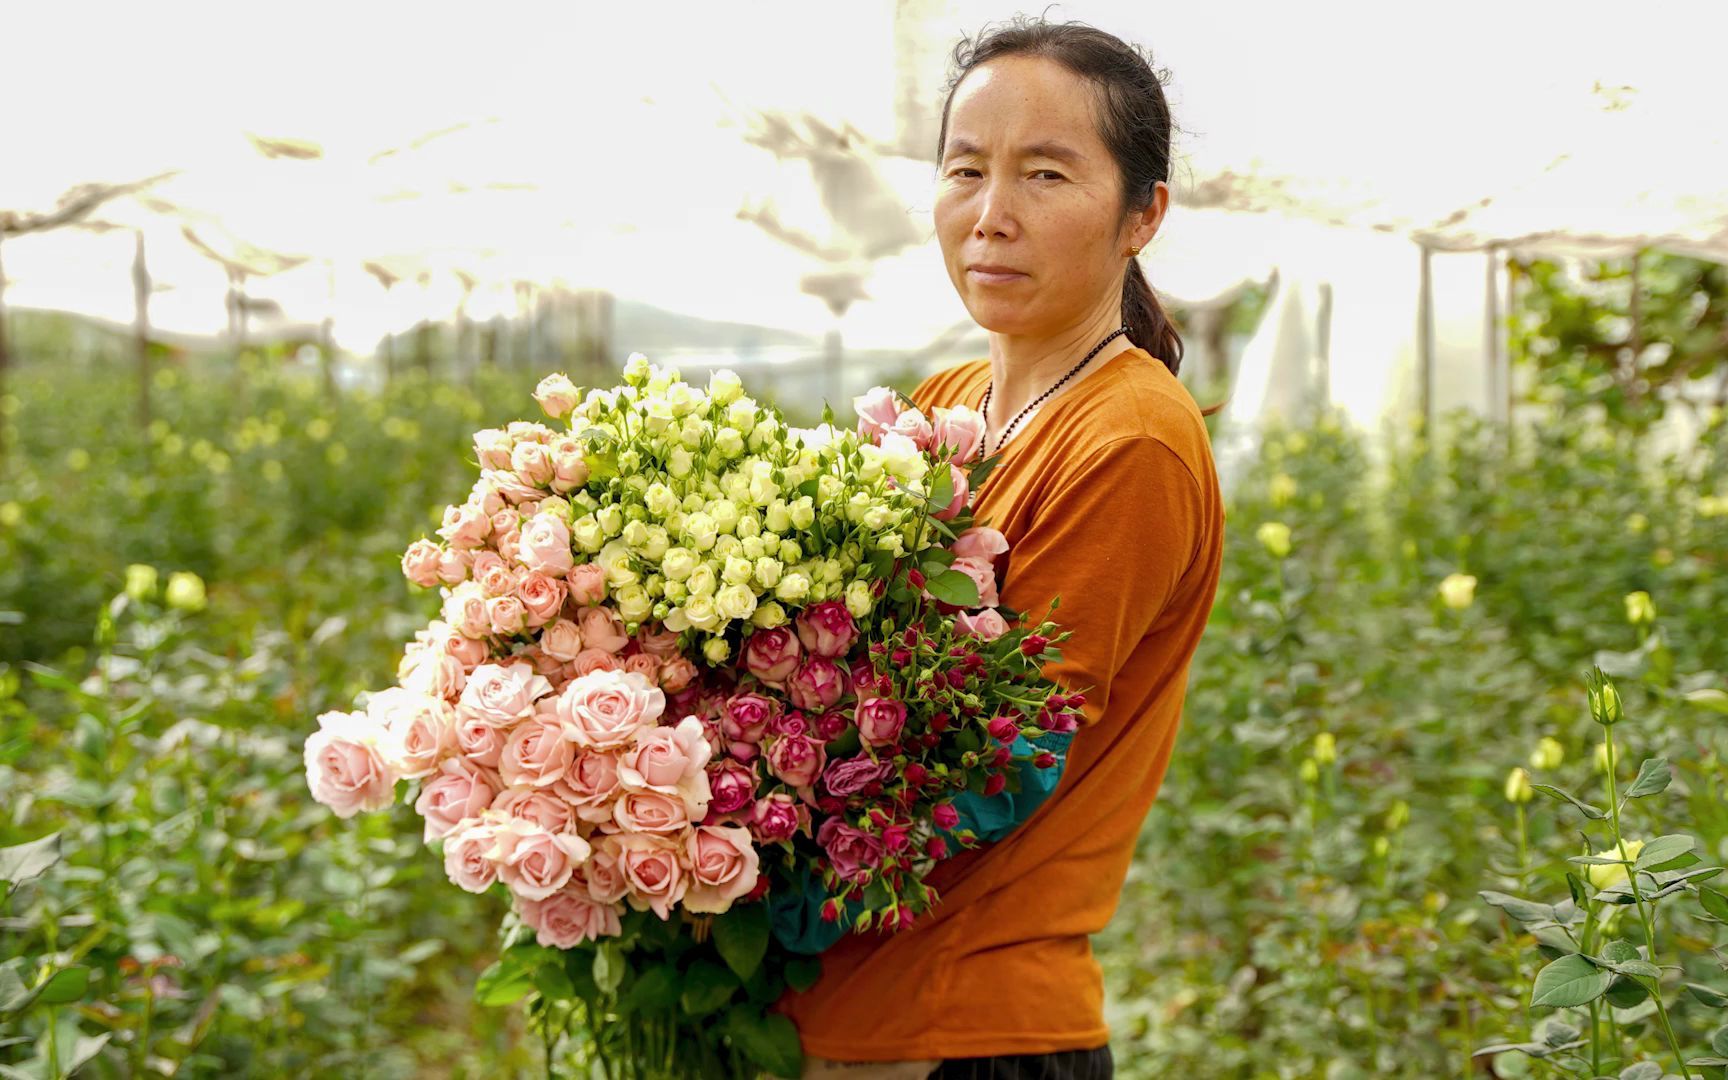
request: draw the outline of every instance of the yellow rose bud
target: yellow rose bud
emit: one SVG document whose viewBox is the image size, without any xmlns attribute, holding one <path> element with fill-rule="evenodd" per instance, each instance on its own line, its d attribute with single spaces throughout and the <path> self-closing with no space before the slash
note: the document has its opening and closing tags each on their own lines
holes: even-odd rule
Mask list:
<svg viewBox="0 0 1728 1080">
<path fill-rule="evenodd" d="M 1510 771 L 1505 782 L 1504 793 L 1507 801 L 1516 804 L 1530 803 L 1534 795 L 1529 775 L 1523 767 L 1515 767 Z"/>
<path fill-rule="evenodd" d="M 1276 558 L 1282 559 L 1289 555 L 1291 548 L 1291 529 L 1281 522 L 1265 522 L 1256 530 L 1256 539 Z"/>
<path fill-rule="evenodd" d="M 188 571 L 177 571 L 170 575 L 166 589 L 165 598 L 169 606 L 181 610 L 191 612 L 203 609 L 206 604 L 205 582 L 196 574 Z"/>
<path fill-rule="evenodd" d="M 1335 739 L 1331 733 L 1321 732 L 1315 736 L 1312 755 L 1316 762 L 1322 765 L 1330 764 L 1336 761 L 1337 754 Z"/>
<path fill-rule="evenodd" d="M 1627 880 L 1627 866 L 1618 863 L 1608 864 L 1586 865 L 1581 868 L 1585 879 L 1597 889 L 1603 889 Z M 1618 857 L 1635 861 L 1645 844 L 1644 840 L 1623 840 L 1620 846 Z M 1614 848 L 1593 853 L 1599 857 L 1613 857 Z"/>
<path fill-rule="evenodd" d="M 1612 683 L 1604 682 L 1598 690 L 1589 692 L 1588 697 L 1592 718 L 1598 723 L 1608 727 L 1623 718 L 1623 706 L 1617 691 Z"/>
<path fill-rule="evenodd" d="M 1304 783 L 1313 784 L 1317 782 L 1319 777 L 1319 767 L 1312 757 L 1304 759 L 1299 768 L 1299 777 Z"/>
<path fill-rule="evenodd" d="M 1556 769 L 1564 760 L 1564 750 L 1559 741 L 1551 737 L 1543 736 L 1529 757 L 1529 766 L 1537 771 Z"/>
<path fill-rule="evenodd" d="M 1375 838 L 1373 845 L 1373 853 L 1376 858 L 1384 858 L 1388 854 L 1390 847 L 1389 839 L 1385 836 L 1379 836 Z"/>
<path fill-rule="evenodd" d="M 844 602 L 849 612 L 856 618 L 863 619 L 873 607 L 874 599 L 869 582 L 862 580 L 855 580 L 847 585 L 844 595 Z"/>
<path fill-rule="evenodd" d="M 772 629 L 785 624 L 788 620 L 787 613 L 782 605 L 774 601 L 769 601 L 764 603 L 760 603 L 750 617 L 750 623 L 761 629 Z"/>
<path fill-rule="evenodd" d="M 1472 606 L 1477 579 L 1471 575 L 1455 573 L 1444 578 L 1437 589 L 1444 604 L 1450 609 L 1461 610 Z"/>
<path fill-rule="evenodd" d="M 127 596 L 136 601 L 141 601 L 154 596 L 158 583 L 158 574 L 155 567 L 147 564 L 132 564 L 127 567 L 124 591 Z"/>
<path fill-rule="evenodd" d="M 1648 519 L 1643 513 L 1633 512 L 1625 520 L 1625 526 L 1628 531 L 1636 535 L 1644 532 L 1648 526 Z"/>
<path fill-rule="evenodd" d="M 1627 622 L 1635 626 L 1651 624 L 1656 616 L 1655 606 L 1648 592 L 1640 590 L 1627 594 L 1624 599 Z"/>
<path fill-rule="evenodd" d="M 721 589 L 715 598 L 715 604 L 721 615 L 729 619 L 746 619 L 753 613 L 757 605 L 757 596 L 753 589 L 743 584 L 731 584 Z"/>
</svg>

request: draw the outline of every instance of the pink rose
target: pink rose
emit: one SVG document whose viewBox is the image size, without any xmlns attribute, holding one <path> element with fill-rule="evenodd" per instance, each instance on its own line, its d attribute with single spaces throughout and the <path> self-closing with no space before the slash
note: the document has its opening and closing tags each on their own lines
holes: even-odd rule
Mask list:
<svg viewBox="0 0 1728 1080">
<path fill-rule="evenodd" d="M 629 891 L 630 884 L 625 874 L 622 862 L 622 852 L 616 835 L 601 834 L 594 839 L 589 859 L 583 867 L 585 882 L 590 897 L 598 903 L 612 904 L 624 898 Z"/>
<path fill-rule="evenodd" d="M 848 691 L 846 670 L 832 661 L 818 657 L 805 659 L 794 672 L 787 685 L 788 697 L 797 708 L 808 711 L 821 712 L 836 704 Z"/>
<path fill-rule="evenodd" d="M 415 809 L 425 820 L 424 840 L 428 842 L 445 836 L 465 819 L 478 817 L 494 800 L 501 786 L 495 775 L 460 757 L 446 759 L 440 766 L 439 774 L 425 783 L 415 804 Z"/>
<path fill-rule="evenodd" d="M 510 451 L 513 440 L 502 429 L 488 428 L 475 433 L 474 445 L 478 461 L 484 469 L 497 469 L 508 468 L 510 461 Z"/>
<path fill-rule="evenodd" d="M 611 653 L 618 653 L 631 640 L 624 629 L 623 621 L 612 609 L 594 606 L 585 608 L 579 613 L 578 622 L 584 643 L 589 648 L 599 648 Z"/>
<path fill-rule="evenodd" d="M 474 819 L 464 822 L 445 838 L 443 849 L 444 866 L 449 879 L 460 888 L 475 894 L 484 893 L 497 879 L 497 867 L 486 855 L 495 843 L 494 828 L 491 824 Z"/>
<path fill-rule="evenodd" d="M 821 773 L 826 761 L 826 752 L 822 744 L 806 735 L 789 735 L 774 738 L 766 749 L 766 759 L 770 772 L 779 779 L 796 788 L 809 788 Z"/>
<path fill-rule="evenodd" d="M 842 601 L 830 600 L 815 604 L 802 610 L 796 618 L 796 631 L 803 648 L 819 658 L 837 658 L 845 655 L 857 639 L 859 633 L 855 620 Z"/>
<path fill-rule="evenodd" d="M 728 740 L 755 744 L 760 742 L 766 732 L 768 725 L 780 712 L 780 705 L 777 699 L 754 693 L 731 694 L 723 703 L 721 719 L 722 731 Z"/>
<path fill-rule="evenodd" d="M 636 639 L 642 651 L 664 661 L 678 656 L 680 633 L 668 630 L 658 623 L 645 623 L 638 632 Z"/>
<path fill-rule="evenodd" d="M 422 649 L 411 658 L 403 657 L 402 688 L 446 701 L 455 701 L 468 685 L 468 674 L 462 670 L 462 662 L 449 654 L 432 649 Z"/>
<path fill-rule="evenodd" d="M 533 392 L 533 396 L 550 418 L 559 419 L 570 413 L 580 399 L 580 391 L 564 373 L 553 373 L 542 378 Z"/>
<path fill-rule="evenodd" d="M 796 710 L 781 711 L 769 721 L 767 732 L 769 736 L 788 735 L 806 735 L 811 733 L 812 725 L 804 714 Z"/>
<path fill-rule="evenodd" d="M 971 461 L 982 443 L 985 429 L 984 417 L 977 411 L 965 406 L 952 408 L 938 408 L 934 410 L 933 428 L 935 445 L 952 447 L 953 451 L 952 461 L 966 463 Z"/>
<path fill-rule="evenodd" d="M 387 808 L 393 800 L 396 777 L 389 766 L 386 750 L 389 735 L 384 726 L 363 712 L 330 711 L 318 716 L 319 729 L 306 739 L 303 755 L 310 789 L 314 799 L 330 808 L 338 817 L 349 818 L 361 811 L 374 811 Z"/>
<path fill-rule="evenodd" d="M 746 667 L 757 679 L 777 689 L 792 675 L 797 666 L 801 652 L 799 640 L 791 628 L 783 626 L 772 629 L 755 631 L 744 646 L 743 656 Z"/>
<path fill-rule="evenodd" d="M 585 485 L 589 478 L 589 469 L 585 461 L 581 442 L 571 436 L 557 440 L 550 445 L 553 467 L 552 489 L 561 493 L 567 493 Z"/>
<path fill-rule="evenodd" d="M 465 552 L 453 549 L 440 549 L 437 567 L 437 577 L 439 582 L 445 585 L 457 585 L 468 578 L 468 564 L 464 558 Z"/>
<path fill-rule="evenodd" d="M 488 598 L 510 594 L 515 589 L 517 582 L 516 574 L 496 551 L 487 549 L 476 552 L 470 570 L 471 576 Z"/>
<path fill-rule="evenodd" d="M 686 841 L 690 883 L 683 902 L 686 909 L 698 913 L 720 913 L 728 910 L 735 901 L 755 888 L 759 873 L 759 857 L 747 828 L 733 826 L 699 826 L 692 830 Z"/>
<path fill-rule="evenodd" d="M 615 838 L 629 891 L 626 896 L 632 907 L 639 911 L 651 909 L 664 920 L 669 918 L 671 908 L 682 900 L 688 887 L 688 878 L 681 860 L 683 845 L 678 838 L 654 835 L 625 835 Z"/>
<path fill-rule="evenodd" d="M 454 711 L 445 699 L 399 687 L 392 687 L 373 694 L 367 701 L 366 714 L 387 730 L 388 736 L 384 744 L 387 761 L 396 776 L 406 779 L 418 779 L 433 773 L 442 759 L 456 752 Z"/>
<path fill-rule="evenodd" d="M 633 744 L 638 729 L 655 726 L 664 708 L 665 698 L 663 691 L 650 685 L 641 676 L 625 672 L 597 671 L 572 680 L 557 700 L 557 713 L 565 726 L 566 736 L 582 747 L 590 749 L 617 749 Z"/>
<path fill-rule="evenodd" d="M 817 841 L 825 850 L 833 867 L 842 880 L 850 882 L 858 881 L 865 869 L 873 869 L 880 864 L 883 852 L 882 840 L 848 824 L 840 817 L 831 817 L 824 821 L 817 833 Z"/>
<path fill-rule="evenodd" d="M 554 833 L 523 819 L 507 818 L 498 821 L 494 829 L 495 843 L 488 856 L 497 866 L 498 877 L 521 899 L 540 900 L 563 888 L 569 881 L 573 872 L 589 855 L 590 845 L 575 833 Z"/>
<path fill-rule="evenodd" d="M 441 612 L 443 620 L 465 636 L 478 639 L 491 631 L 485 605 L 486 597 L 482 588 L 477 582 L 465 582 L 452 589 L 444 599 Z"/>
<path fill-rule="evenodd" d="M 455 740 L 461 755 L 478 765 L 495 768 L 499 765 L 508 736 L 508 729 L 477 717 L 459 717 L 455 726 Z"/>
<path fill-rule="evenodd" d="M 952 565 L 952 569 L 960 571 L 973 579 L 980 595 L 979 607 L 996 607 L 1000 602 L 998 594 L 995 572 L 991 563 L 985 560 L 962 557 L 956 559 Z"/>
<path fill-rule="evenodd" d="M 575 565 L 570 545 L 571 541 L 569 529 L 565 522 L 555 515 L 542 513 L 534 516 L 521 531 L 518 544 L 517 559 L 531 571 L 555 577 L 566 575 Z"/>
<path fill-rule="evenodd" d="M 571 677 L 578 679 L 585 675 L 591 675 L 598 671 L 624 671 L 624 666 L 615 655 L 603 649 L 583 649 L 571 663 Z"/>
<path fill-rule="evenodd" d="M 888 688 L 889 680 L 878 675 L 868 657 L 860 657 L 852 662 L 849 668 L 849 674 L 853 691 L 860 696 L 866 695 Z"/>
<path fill-rule="evenodd" d="M 860 700 L 855 710 L 854 719 L 858 727 L 861 742 L 866 746 L 877 747 L 892 744 L 900 738 L 906 718 L 906 705 L 899 700 L 881 697 L 868 697 Z"/>
<path fill-rule="evenodd" d="M 470 637 L 452 629 L 442 623 L 436 623 L 443 631 L 435 642 L 436 646 L 459 661 L 465 674 L 473 671 L 489 654 L 486 643 L 481 639 Z"/>
<path fill-rule="evenodd" d="M 864 395 L 854 398 L 853 404 L 859 418 L 858 433 L 861 440 L 871 441 L 878 435 L 892 428 L 900 412 L 900 404 L 894 389 L 878 385 Z"/>
<path fill-rule="evenodd" d="M 713 752 L 704 734 L 702 721 L 696 716 L 686 716 L 674 726 L 638 729 L 634 746 L 621 755 L 619 763 L 620 784 L 628 791 L 652 791 L 683 800 L 687 815 L 694 821 L 706 815 L 711 796 L 706 768 Z"/>
<path fill-rule="evenodd" d="M 624 790 L 613 805 L 613 819 L 619 829 L 626 833 L 643 833 L 662 834 L 679 833 L 692 823 L 692 818 L 683 799 L 653 790 Z"/>
<path fill-rule="evenodd" d="M 556 832 L 577 831 L 575 812 L 569 801 L 546 789 L 523 785 L 508 788 L 496 797 L 490 808 L 510 817 L 530 821 L 549 831 Z"/>
<path fill-rule="evenodd" d="M 721 815 L 732 814 L 749 807 L 753 802 L 758 781 L 753 767 L 728 757 L 709 769 L 708 777 L 711 794 L 710 813 Z"/>
<path fill-rule="evenodd" d="M 991 562 L 996 556 L 1010 550 L 1005 538 L 997 529 L 981 526 L 975 526 L 963 530 L 950 547 L 957 558 L 965 558 Z"/>
<path fill-rule="evenodd" d="M 579 752 L 565 776 L 553 789 L 571 805 L 582 820 L 592 823 L 613 821 L 612 807 L 621 792 L 618 770 L 618 756 L 611 752 L 584 750 Z"/>
<path fill-rule="evenodd" d="M 516 594 L 526 612 L 526 624 L 537 629 L 556 619 L 564 601 L 566 586 L 562 579 L 548 577 L 531 571 L 517 584 Z"/>
<path fill-rule="evenodd" d="M 688 688 L 700 673 L 694 663 L 681 656 L 676 656 L 666 661 L 661 665 L 658 678 L 659 683 L 663 689 L 670 693 L 678 693 Z"/>
<path fill-rule="evenodd" d="M 497 542 L 497 538 L 507 533 L 519 532 L 523 513 L 518 506 L 502 506 L 492 512 L 490 517 L 495 547 Z M 506 562 L 513 562 L 513 559 L 507 559 Z M 534 492 L 536 496 L 540 493 Z"/>
<path fill-rule="evenodd" d="M 785 792 L 777 792 L 761 798 L 755 802 L 749 825 L 753 835 L 764 842 L 789 841 L 800 830 L 807 830 L 809 822 L 809 809 Z"/>
<path fill-rule="evenodd" d="M 946 521 L 951 520 L 966 508 L 969 496 L 969 484 L 967 476 L 958 465 L 950 464 L 953 493 L 951 501 L 945 508 L 935 511 L 932 516 L 939 520 Z"/>
<path fill-rule="evenodd" d="M 562 777 L 574 761 L 575 745 L 565 737 L 562 722 L 553 715 L 545 719 L 537 717 L 521 723 L 511 731 L 499 761 L 500 775 L 507 785 L 525 784 L 534 787 L 546 787 Z"/>
<path fill-rule="evenodd" d="M 606 596 L 606 582 L 604 569 L 598 564 L 590 562 L 575 566 L 567 573 L 566 578 L 572 603 L 578 606 L 591 606 L 600 603 Z"/>
<path fill-rule="evenodd" d="M 888 433 L 899 435 L 912 440 L 920 450 L 929 450 L 933 443 L 933 430 L 930 421 L 916 408 L 905 408 L 895 419 Z"/>
<path fill-rule="evenodd" d="M 537 644 L 524 649 L 516 654 L 517 658 L 528 662 L 537 673 L 547 678 L 553 685 L 553 695 L 561 691 L 566 680 L 566 663 L 546 654 Z M 536 704 L 537 710 L 546 704 L 547 698 L 542 698 Z"/>
<path fill-rule="evenodd" d="M 623 670 L 641 675 L 649 684 L 657 684 L 661 665 L 659 659 L 649 654 L 639 653 L 625 658 L 623 665 Z"/>
<path fill-rule="evenodd" d="M 865 756 L 833 760 L 825 770 L 823 776 L 823 785 L 830 794 L 843 797 L 861 793 L 872 783 L 884 783 L 892 774 L 892 766 L 886 763 L 874 761 Z"/>
<path fill-rule="evenodd" d="M 491 522 L 479 507 L 469 504 L 447 506 L 445 511 L 439 533 L 451 546 L 461 548 L 475 548 L 481 545 L 491 530 Z"/>
<path fill-rule="evenodd" d="M 941 803 L 932 809 L 932 821 L 937 828 L 946 830 L 954 828 L 959 823 L 960 817 L 957 809 L 950 803 Z"/>
<path fill-rule="evenodd" d="M 1008 624 L 994 607 L 973 615 L 963 611 L 956 614 L 955 625 L 957 632 L 974 636 L 986 641 L 994 640 L 1009 630 Z"/>
<path fill-rule="evenodd" d="M 535 930 L 537 944 L 548 948 L 568 949 L 587 941 L 619 935 L 622 931 L 617 905 L 597 903 L 584 893 L 568 888 L 555 893 L 543 900 L 522 900 L 519 905 L 523 923 Z"/>
<path fill-rule="evenodd" d="M 467 679 L 457 705 L 458 716 L 475 718 L 496 726 L 506 726 L 532 715 L 535 701 L 551 692 L 552 688 L 548 679 L 534 672 L 531 665 L 518 660 L 501 664 L 482 664 Z"/>
<path fill-rule="evenodd" d="M 411 544 L 402 557 L 401 566 L 405 577 L 413 583 L 422 587 L 430 587 L 440 583 L 439 568 L 444 551 L 438 545 L 426 539 L 420 539 Z"/>
<path fill-rule="evenodd" d="M 577 624 L 569 620 L 560 618 L 545 626 L 540 635 L 540 647 L 549 656 L 566 663 L 575 660 L 582 649 L 583 643 Z"/>
<path fill-rule="evenodd" d="M 511 469 L 520 479 L 523 484 L 536 488 L 542 488 L 549 485 L 554 473 L 552 457 L 547 447 L 539 443 L 519 443 L 512 447 L 511 460 Z"/>
<path fill-rule="evenodd" d="M 490 632 L 500 637 L 509 637 L 521 632 L 526 627 L 526 612 L 520 600 L 515 596 L 502 596 L 486 600 L 486 606 Z"/>
<path fill-rule="evenodd" d="M 543 498 L 546 493 L 542 488 L 525 482 L 516 472 L 509 468 L 483 472 L 509 506 L 518 506 Z"/>
</svg>

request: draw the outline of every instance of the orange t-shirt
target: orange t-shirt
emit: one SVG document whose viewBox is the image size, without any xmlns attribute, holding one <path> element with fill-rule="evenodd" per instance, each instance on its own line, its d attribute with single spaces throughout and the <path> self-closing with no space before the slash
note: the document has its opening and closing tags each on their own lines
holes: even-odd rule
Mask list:
<svg viewBox="0 0 1728 1080">
<path fill-rule="evenodd" d="M 942 902 L 904 932 L 849 934 L 821 955 L 822 977 L 806 992 L 789 992 L 776 1007 L 797 1023 L 806 1052 L 837 1060 L 872 1061 L 1040 1053 L 1101 1047 L 1108 1042 L 1101 973 L 1088 936 L 1103 929 L 1114 914 L 1142 824 L 1165 774 L 1178 728 L 1190 661 L 1210 614 L 1222 562 L 1223 504 L 1203 417 L 1185 386 L 1146 350 L 1130 347 L 1044 405 L 1009 442 L 975 504 L 978 522 L 1001 530 L 1012 548 L 997 564 L 1002 604 L 1037 619 L 1059 595 L 1054 620 L 1073 633 L 1045 673 L 1072 691 L 1091 687 L 1060 783 L 1046 802 L 1002 841 L 956 855 L 932 871 Z M 987 358 L 963 363 L 927 378 L 912 395 L 919 408 L 979 406 L 991 372 Z"/>
</svg>

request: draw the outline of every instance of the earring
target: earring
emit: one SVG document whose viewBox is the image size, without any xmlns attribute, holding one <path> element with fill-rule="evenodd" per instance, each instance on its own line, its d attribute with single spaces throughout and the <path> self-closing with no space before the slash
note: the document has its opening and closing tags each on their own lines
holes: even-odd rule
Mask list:
<svg viewBox="0 0 1728 1080">
<path fill-rule="evenodd" d="M 1128 254 L 1129 257 L 1134 257 L 1138 255 L 1141 250 L 1140 246 L 1130 247 Z"/>
</svg>

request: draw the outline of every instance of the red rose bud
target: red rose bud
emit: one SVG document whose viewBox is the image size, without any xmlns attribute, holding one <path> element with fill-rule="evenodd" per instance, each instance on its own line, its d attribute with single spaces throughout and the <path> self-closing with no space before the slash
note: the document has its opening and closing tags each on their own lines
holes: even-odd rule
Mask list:
<svg viewBox="0 0 1728 1080">
<path fill-rule="evenodd" d="M 820 810 L 825 814 L 832 815 L 840 813 L 845 808 L 845 800 L 840 797 L 828 795 L 818 797 L 817 803 Z"/>
<path fill-rule="evenodd" d="M 898 925 L 901 930 L 909 928 L 913 922 L 915 917 L 911 909 L 905 907 L 901 907 L 898 912 Z"/>
<path fill-rule="evenodd" d="M 950 723 L 950 717 L 945 713 L 938 713 L 931 718 L 929 725 L 930 731 L 939 733 L 946 730 Z"/>
<path fill-rule="evenodd" d="M 930 750 L 934 750 L 940 745 L 941 739 L 940 735 L 931 731 L 919 737 L 919 743 L 923 749 Z"/>
<path fill-rule="evenodd" d="M 1009 746 L 1001 746 L 995 753 L 993 763 L 995 767 L 1002 768 L 1007 766 L 1012 761 L 1012 752 Z"/>
<path fill-rule="evenodd" d="M 885 813 L 881 809 L 872 807 L 868 815 L 871 822 L 878 827 L 886 826 L 890 822 L 891 818 Z"/>
<path fill-rule="evenodd" d="M 911 661 L 911 653 L 904 648 L 895 649 L 891 656 L 892 662 L 897 666 L 905 666 Z"/>
<path fill-rule="evenodd" d="M 948 851 L 946 842 L 940 837 L 932 837 L 925 845 L 925 852 L 930 858 L 939 860 L 947 857 Z"/>
<path fill-rule="evenodd" d="M 757 885 L 740 899 L 745 902 L 753 901 L 763 897 L 769 890 L 771 883 L 770 875 L 763 874 L 758 877 Z"/>
<path fill-rule="evenodd" d="M 898 852 L 904 849 L 908 842 L 908 826 L 902 824 L 889 827 L 883 830 L 882 838 L 884 845 L 889 852 Z"/>
<path fill-rule="evenodd" d="M 907 572 L 908 582 L 915 588 L 922 589 L 926 582 L 924 575 L 916 569 L 909 569 Z"/>
<path fill-rule="evenodd" d="M 1034 757 L 1033 762 L 1035 766 L 1040 769 L 1047 769 L 1053 767 L 1056 763 L 1056 758 L 1052 753 L 1046 752 L 1040 752 Z"/>
<path fill-rule="evenodd" d="M 1018 725 L 1015 720 L 1007 716 L 997 716 L 988 723 L 988 731 L 992 738 L 1002 742 L 1011 742 L 1018 733 Z"/>
<path fill-rule="evenodd" d="M 952 829 L 959 822 L 959 814 L 956 808 L 950 803 L 941 803 L 932 809 L 932 820 L 937 827 L 943 829 Z"/>
<path fill-rule="evenodd" d="M 834 923 L 838 921 L 841 913 L 840 904 L 835 900 L 831 898 L 823 902 L 820 914 L 822 921 L 826 923 Z"/>
<path fill-rule="evenodd" d="M 1066 700 L 1066 707 L 1071 708 L 1079 708 L 1085 705 L 1087 700 L 1085 693 L 1077 693 L 1068 696 Z"/>
<path fill-rule="evenodd" d="M 908 785 L 921 786 L 928 777 L 928 770 L 920 763 L 911 763 L 906 766 L 903 773 L 904 779 Z"/>
<path fill-rule="evenodd" d="M 919 643 L 921 639 L 916 627 L 908 627 L 904 632 L 902 636 L 902 640 L 905 645 L 909 647 L 916 647 Z"/>
<path fill-rule="evenodd" d="M 1020 650 L 1026 657 L 1034 657 L 1043 652 L 1048 643 L 1048 638 L 1038 634 L 1030 634 L 1021 642 Z"/>
<path fill-rule="evenodd" d="M 962 669 L 955 669 L 950 671 L 946 675 L 946 681 L 950 688 L 957 689 L 963 688 L 968 674 Z"/>
<path fill-rule="evenodd" d="M 987 798 L 1001 793 L 1006 787 L 1006 775 L 998 773 L 990 776 L 987 781 L 983 793 Z"/>
</svg>

